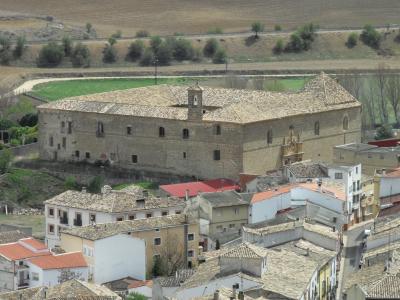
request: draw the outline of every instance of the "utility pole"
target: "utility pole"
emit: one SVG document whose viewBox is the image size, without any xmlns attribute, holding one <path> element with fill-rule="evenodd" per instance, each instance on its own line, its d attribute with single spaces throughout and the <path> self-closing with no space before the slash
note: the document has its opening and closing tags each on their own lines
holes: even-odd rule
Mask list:
<svg viewBox="0 0 400 300">
<path fill-rule="evenodd" d="M 157 73 L 158 61 L 157 57 L 155 57 L 154 62 L 155 68 L 154 75 L 155 85 L 157 85 Z"/>
</svg>

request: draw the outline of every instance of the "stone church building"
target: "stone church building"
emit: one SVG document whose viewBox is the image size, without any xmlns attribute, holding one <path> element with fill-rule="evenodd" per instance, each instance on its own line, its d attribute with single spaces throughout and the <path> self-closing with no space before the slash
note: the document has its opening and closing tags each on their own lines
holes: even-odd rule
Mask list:
<svg viewBox="0 0 400 300">
<path fill-rule="evenodd" d="M 184 86 L 162 85 L 88 95 L 65 99 L 39 106 L 39 130 L 40 158 L 45 160 L 97 162 L 108 161 L 112 166 L 138 170 L 193 176 L 199 178 L 215 178 L 219 177 L 237 179 L 240 173 L 253 174 L 263 174 L 267 171 L 279 168 L 286 164 L 305 159 L 332 161 L 334 145 L 361 141 L 361 104 L 333 79 L 323 73 L 308 82 L 302 91 L 285 93 L 202 87 L 198 85 L 188 88 Z"/>
</svg>

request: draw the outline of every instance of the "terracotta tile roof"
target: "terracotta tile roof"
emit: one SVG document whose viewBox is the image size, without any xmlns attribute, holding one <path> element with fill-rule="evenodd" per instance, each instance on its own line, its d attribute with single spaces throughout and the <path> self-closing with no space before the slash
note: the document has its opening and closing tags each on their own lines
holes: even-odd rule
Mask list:
<svg viewBox="0 0 400 300">
<path fill-rule="evenodd" d="M 68 253 L 56 255 L 36 257 L 28 260 L 33 264 L 44 270 L 54 269 L 75 268 L 83 267 L 87 267 L 87 264 L 81 252 L 74 252 L 72 253 Z"/>
<path fill-rule="evenodd" d="M 46 245 L 39 241 L 33 238 L 24 238 L 19 240 L 22 243 L 28 245 L 37 250 L 43 250 L 47 249 Z"/>
<path fill-rule="evenodd" d="M 151 288 L 153 285 L 153 281 L 151 280 L 147 280 L 141 281 L 137 280 L 128 285 L 128 289 L 138 288 L 139 287 L 146 286 Z"/>
<path fill-rule="evenodd" d="M 46 247 L 45 245 L 37 241 L 31 241 L 34 239 L 30 238 L 28 239 L 24 239 L 14 243 L 0 245 L 0 255 L 1 255 L 10 260 L 17 260 L 46 255 L 51 255 L 50 251 Z M 38 248 L 29 247 L 30 244 L 31 244 Z"/>
<path fill-rule="evenodd" d="M 314 182 L 308 183 L 301 183 L 297 186 L 308 189 L 312 191 L 327 194 L 338 199 L 345 201 L 346 199 L 346 195 L 344 191 L 344 186 L 341 184 L 337 182 L 331 181 L 325 181 L 324 179 L 320 190 L 318 183 Z"/>
<path fill-rule="evenodd" d="M 258 193 L 254 194 L 251 200 L 251 203 L 254 203 L 266 200 L 283 194 L 290 193 L 291 189 L 298 185 L 295 184 L 287 184 L 289 185 L 278 186 L 273 189 Z"/>
<path fill-rule="evenodd" d="M 266 120 L 283 118 L 291 116 L 312 114 L 317 112 L 337 110 L 362 106 L 357 100 L 333 79 L 322 73 L 308 83 L 303 90 L 295 93 L 290 92 L 286 93 L 205 87 L 203 91 L 203 105 L 207 108 L 202 120 L 213 122 L 226 122 L 242 124 Z M 39 106 L 39 110 L 64 110 L 116 115 L 131 115 L 143 117 L 186 120 L 188 116 L 188 110 L 185 106 L 187 102 L 187 86 L 158 85 L 154 86 L 80 96 L 53 102 Z"/>
</svg>

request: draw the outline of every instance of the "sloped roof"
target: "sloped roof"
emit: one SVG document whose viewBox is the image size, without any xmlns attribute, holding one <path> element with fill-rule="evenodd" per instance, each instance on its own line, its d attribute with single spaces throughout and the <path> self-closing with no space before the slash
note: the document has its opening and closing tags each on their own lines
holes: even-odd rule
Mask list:
<svg viewBox="0 0 400 300">
<path fill-rule="evenodd" d="M 206 109 L 202 120 L 214 122 L 227 122 L 243 124 L 266 120 L 284 118 L 289 116 L 310 114 L 318 112 L 336 110 L 362 106 L 357 100 L 333 79 L 322 73 L 310 81 L 303 90 L 295 93 L 284 93 L 207 87 L 203 88 L 203 105 Z M 187 102 L 187 86 L 158 85 L 154 86 L 117 91 L 75 97 L 53 102 L 39 106 L 40 110 L 52 109 L 98 113 L 102 114 L 129 115 L 143 117 L 187 120 L 188 110 L 185 106 Z"/>
<path fill-rule="evenodd" d="M 53 255 L 37 257 L 31 259 L 28 261 L 35 265 L 44 270 L 55 269 L 73 268 L 86 267 L 88 266 L 83 256 L 82 252 L 73 252 L 71 253 L 66 253 L 57 255 Z"/>
<path fill-rule="evenodd" d="M 229 250 L 221 254 L 220 257 L 231 258 L 263 258 L 267 255 L 268 251 L 264 248 L 245 242 L 246 243 L 241 243 L 240 245 Z"/>
<path fill-rule="evenodd" d="M 388 275 L 374 282 L 369 284 L 367 288 L 367 294 L 369 298 L 380 299 L 400 299 L 400 274 L 396 275 Z"/>
<path fill-rule="evenodd" d="M 272 189 L 254 194 L 251 200 L 251 203 L 255 203 L 269 199 L 283 194 L 290 193 L 291 189 L 295 187 L 297 185 L 293 184 L 290 184 L 286 185 L 278 186 Z"/>
<path fill-rule="evenodd" d="M 11 230 L 13 231 L 0 232 L 0 244 L 3 244 L 16 242 L 21 239 L 29 236 L 18 230 Z"/>
<path fill-rule="evenodd" d="M 318 162 L 306 161 L 300 161 L 287 166 L 286 167 L 295 177 L 300 178 L 323 178 L 328 177 L 328 174 L 326 166 Z"/>
<path fill-rule="evenodd" d="M 46 255 L 51 255 L 50 251 L 48 251 L 46 246 L 42 243 L 31 238 L 25 238 L 27 239 L 22 239 L 17 242 L 13 243 L 5 244 L 0 245 L 0 255 L 1 255 L 10 260 L 17 260 Z"/>
</svg>

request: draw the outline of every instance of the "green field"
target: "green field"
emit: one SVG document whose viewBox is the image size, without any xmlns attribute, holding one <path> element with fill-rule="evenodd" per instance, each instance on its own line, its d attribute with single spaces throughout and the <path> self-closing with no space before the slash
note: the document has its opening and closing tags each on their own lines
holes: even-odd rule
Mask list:
<svg viewBox="0 0 400 300">
<path fill-rule="evenodd" d="M 45 217 L 42 215 L 11 215 L 13 214 L 6 215 L 1 213 L 0 216 L 0 224 L 15 225 L 31 227 L 33 231 L 33 235 L 36 236 L 40 237 L 44 235 L 45 225 Z"/>
<path fill-rule="evenodd" d="M 154 79 L 151 78 L 141 79 L 116 78 L 118 79 L 94 79 L 80 80 L 56 81 L 35 85 L 31 94 L 33 95 L 51 101 L 59 100 L 64 98 L 90 94 L 141 87 L 154 85 Z M 265 83 L 264 86 L 266 90 L 275 91 L 295 91 L 302 88 L 307 79 L 301 78 L 284 78 L 280 79 L 265 79 Z M 197 79 L 195 78 L 158 78 L 158 84 L 188 84 Z M 224 78 L 200 78 L 203 85 L 207 85 L 221 87 L 225 87 Z"/>
</svg>

